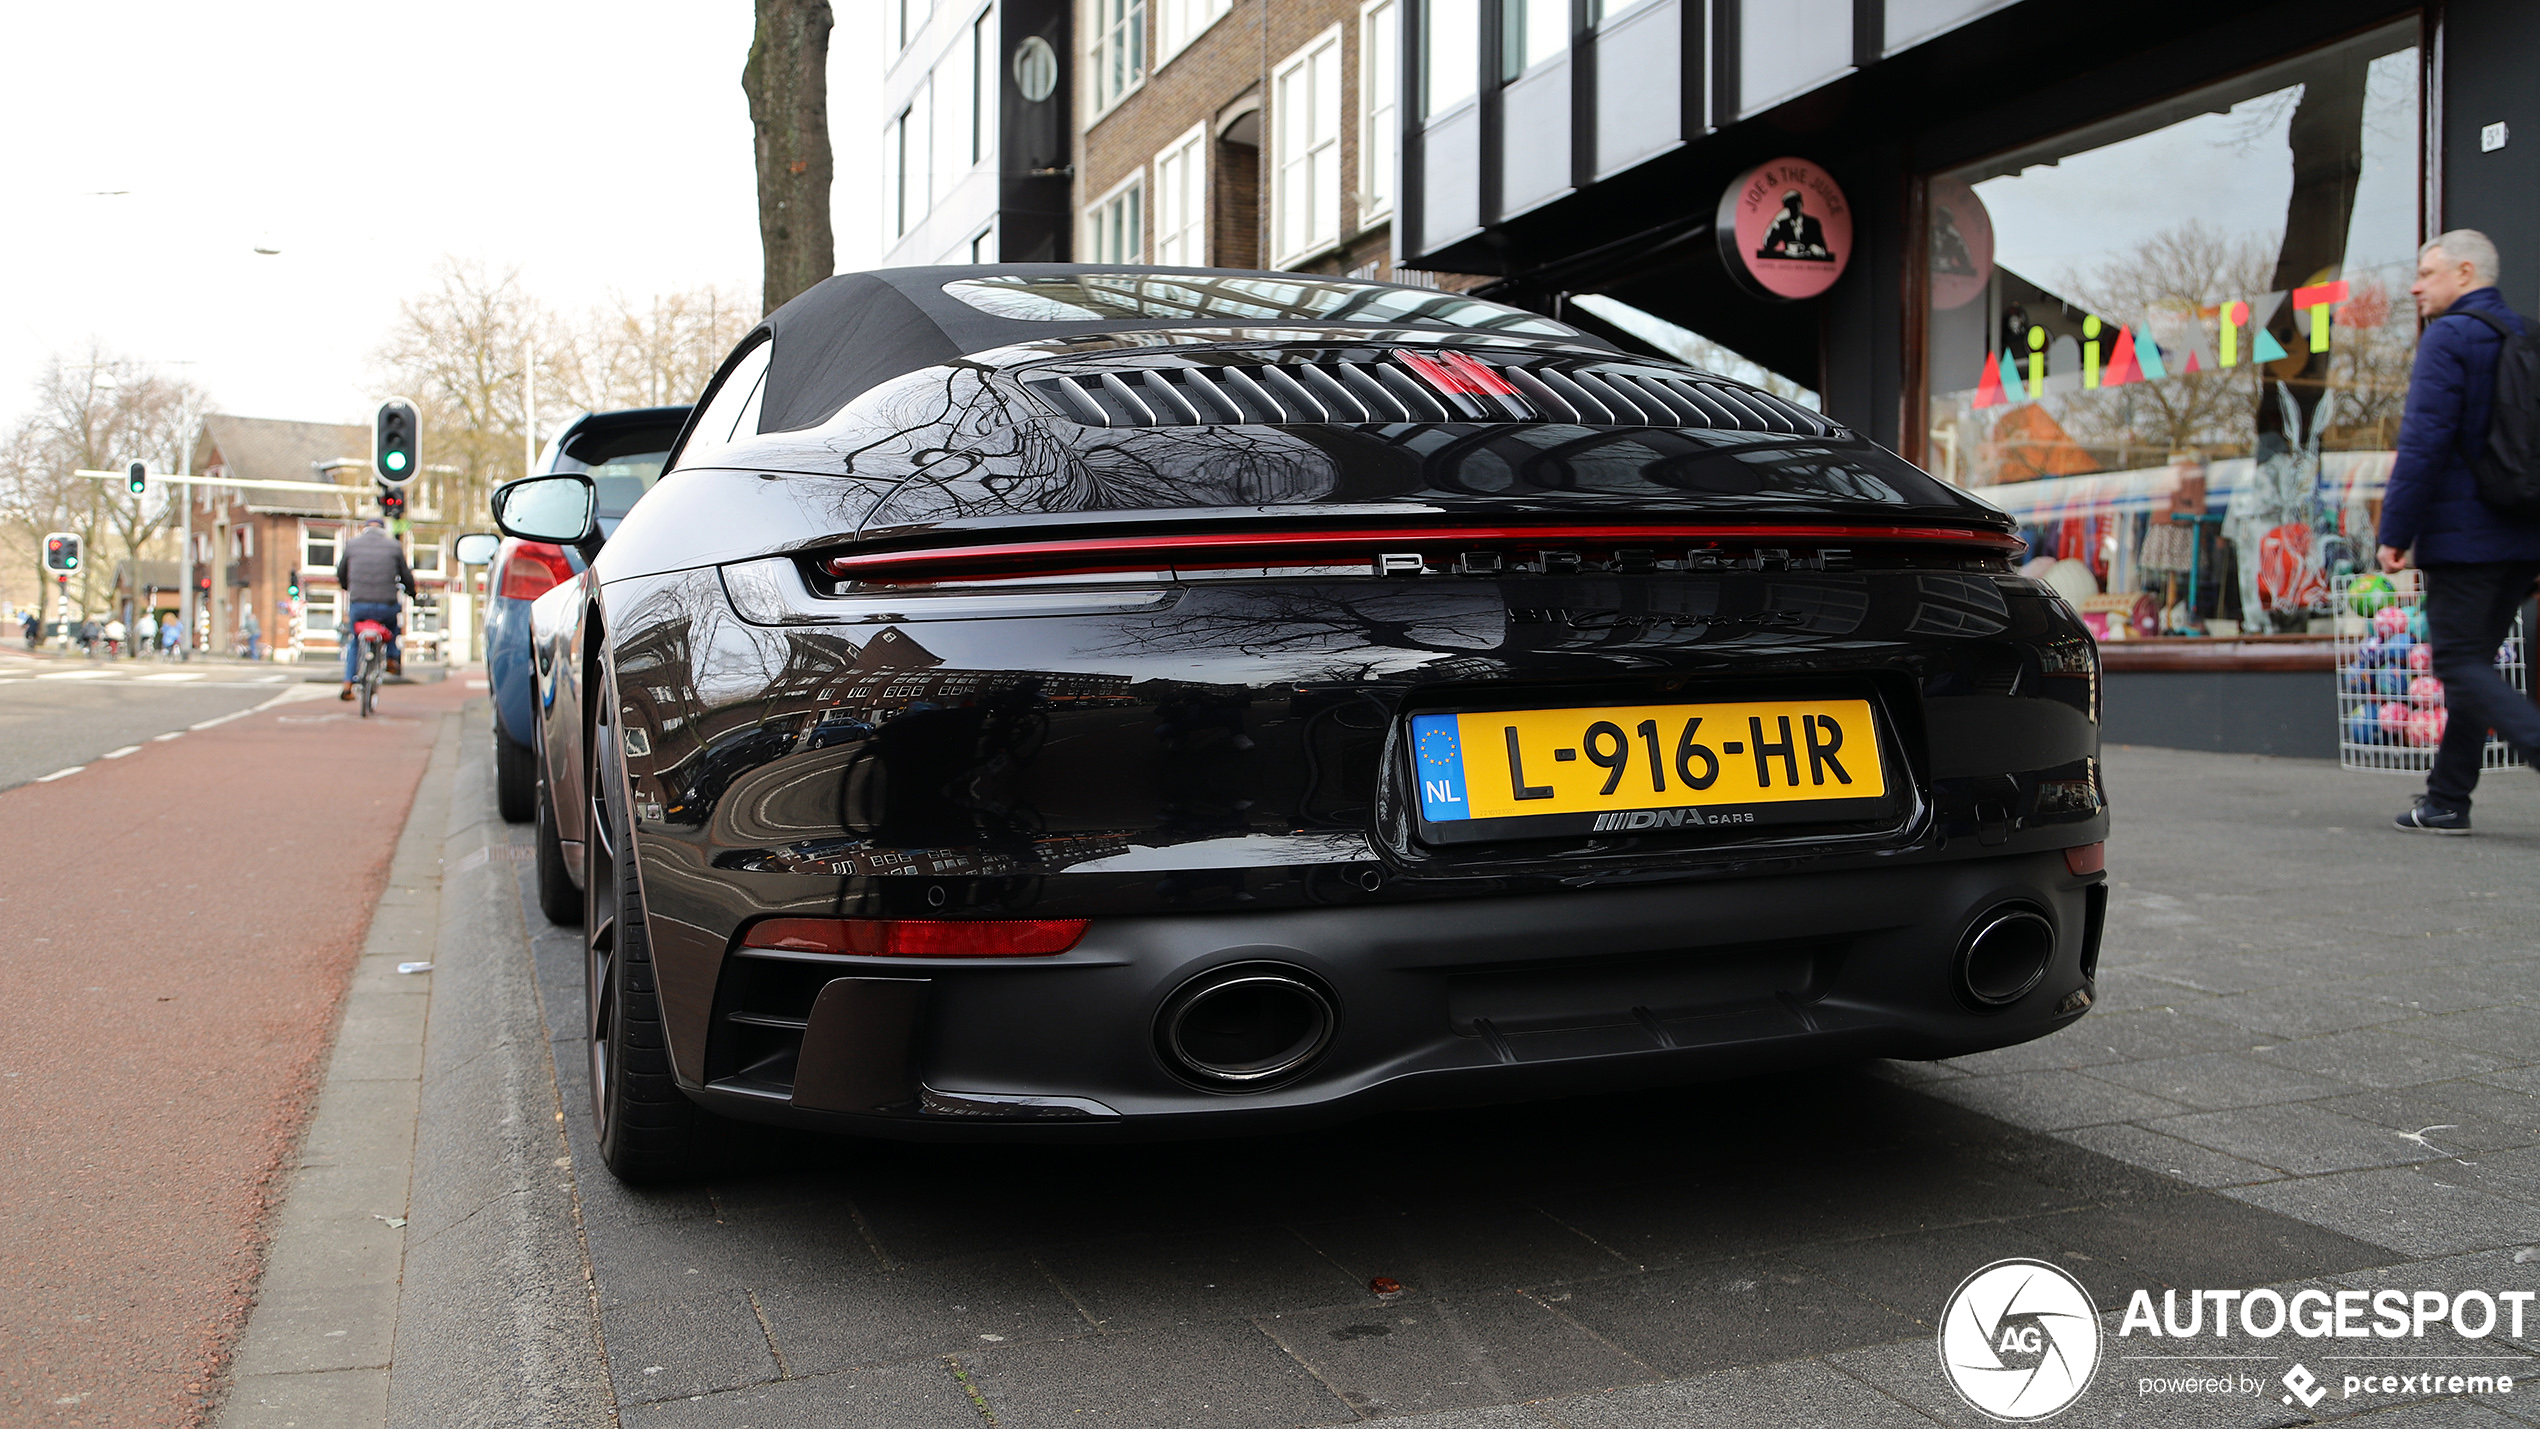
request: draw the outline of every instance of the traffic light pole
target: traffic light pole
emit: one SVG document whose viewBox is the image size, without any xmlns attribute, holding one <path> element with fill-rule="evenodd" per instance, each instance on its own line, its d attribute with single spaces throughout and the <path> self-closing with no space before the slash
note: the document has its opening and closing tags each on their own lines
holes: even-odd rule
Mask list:
<svg viewBox="0 0 2540 1429">
<path fill-rule="evenodd" d="M 180 612 L 183 628 L 183 638 L 179 647 L 181 660 L 190 662 L 195 636 L 195 585 L 193 573 L 193 512 L 195 500 L 190 484 L 180 482 L 183 516 L 179 568 L 182 586 Z M 134 569 L 137 577 L 139 567 L 136 555 Z M 191 441 L 187 443 L 189 459 Z"/>
</svg>

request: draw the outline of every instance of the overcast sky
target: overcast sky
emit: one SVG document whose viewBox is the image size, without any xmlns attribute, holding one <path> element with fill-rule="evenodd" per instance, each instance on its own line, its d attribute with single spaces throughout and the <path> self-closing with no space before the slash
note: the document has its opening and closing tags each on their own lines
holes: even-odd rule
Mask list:
<svg viewBox="0 0 2540 1429">
<path fill-rule="evenodd" d="M 90 343 L 191 376 L 228 412 L 305 420 L 362 421 L 373 399 L 370 361 L 406 297 L 428 286 L 443 254 L 517 268 L 535 294 L 565 308 L 715 282 L 755 296 L 760 278 L 750 126 L 739 79 L 753 28 L 750 0 L 442 0 L 416 5 L 261 0 L 241 7 L 131 0 L 113 5 L 8 5 L 0 28 L 0 275 L 0 423 L 15 424 L 47 359 L 85 360 Z M 859 202 L 874 191 L 882 0 L 835 0 L 831 90 L 840 268 L 870 266 L 880 225 Z"/>
</svg>

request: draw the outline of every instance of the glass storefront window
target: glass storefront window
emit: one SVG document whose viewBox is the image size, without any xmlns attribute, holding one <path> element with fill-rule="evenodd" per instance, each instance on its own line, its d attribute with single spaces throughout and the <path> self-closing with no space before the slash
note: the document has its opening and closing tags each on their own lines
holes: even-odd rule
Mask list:
<svg viewBox="0 0 2540 1429">
<path fill-rule="evenodd" d="M 1926 467 L 2015 514 L 2030 542 L 2030 572 L 2057 584 L 2108 637 L 2324 633 L 2334 627 L 2328 581 L 2341 570 L 2366 568 L 2417 336 L 2409 290 L 2421 231 L 2420 66 L 2412 20 L 1992 160 L 1927 177 Z"/>
</svg>

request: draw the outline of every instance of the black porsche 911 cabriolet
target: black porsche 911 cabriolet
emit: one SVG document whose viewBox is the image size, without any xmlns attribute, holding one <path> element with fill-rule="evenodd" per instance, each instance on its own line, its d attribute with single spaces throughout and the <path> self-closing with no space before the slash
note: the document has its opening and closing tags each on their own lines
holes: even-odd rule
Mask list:
<svg viewBox="0 0 2540 1429">
<path fill-rule="evenodd" d="M 1544 1097 L 1870 1057 L 1950 1056 L 2042 1036 L 2090 1007 L 2104 901 L 2096 646 L 2052 590 L 2014 574 L 2011 521 L 1817 414 L 1719 376 L 1623 353 L 1544 316 L 1428 289 L 1270 273 L 1017 264 L 833 277 L 772 314 L 723 364 L 655 488 L 600 548 L 583 479 L 542 475 L 496 493 L 505 532 L 596 551 L 587 571 L 536 607 L 546 770 L 560 845 L 584 872 L 594 1106 L 607 1163 L 630 1179 L 691 1170 L 711 1114 L 864 1134 L 1072 1136 L 1279 1126 L 1382 1108 Z"/>
</svg>

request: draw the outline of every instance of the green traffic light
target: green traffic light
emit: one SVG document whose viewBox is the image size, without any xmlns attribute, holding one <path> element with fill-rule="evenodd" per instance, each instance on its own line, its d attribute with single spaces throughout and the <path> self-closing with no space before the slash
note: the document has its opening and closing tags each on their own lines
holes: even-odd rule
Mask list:
<svg viewBox="0 0 2540 1429">
<path fill-rule="evenodd" d="M 385 464 L 390 471 L 403 471 L 407 464 L 407 458 L 403 452 L 391 451 L 385 456 Z"/>
</svg>

